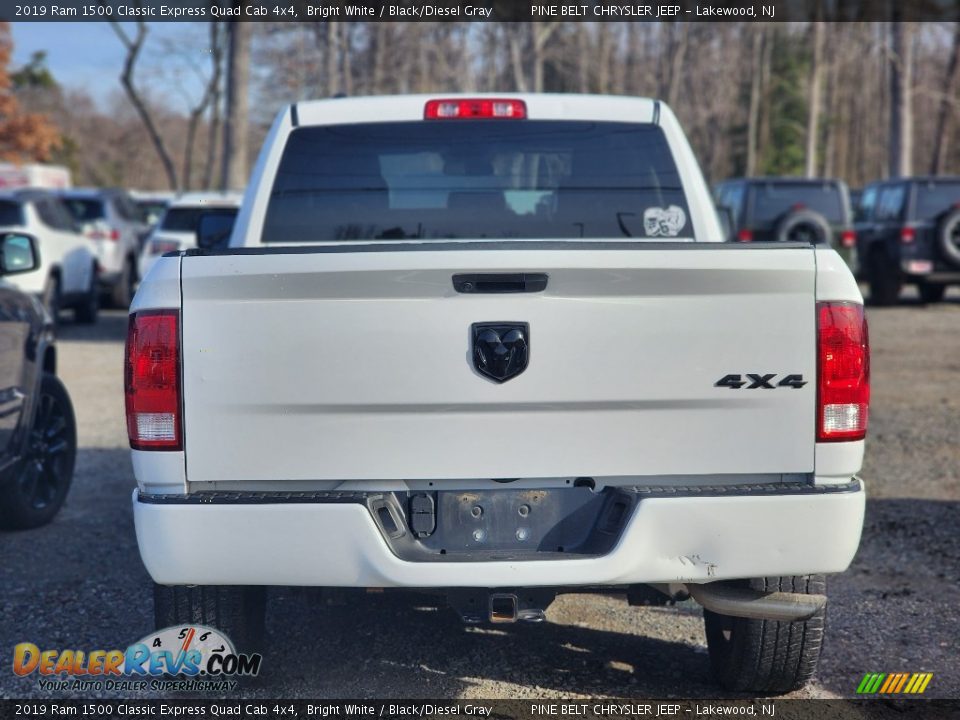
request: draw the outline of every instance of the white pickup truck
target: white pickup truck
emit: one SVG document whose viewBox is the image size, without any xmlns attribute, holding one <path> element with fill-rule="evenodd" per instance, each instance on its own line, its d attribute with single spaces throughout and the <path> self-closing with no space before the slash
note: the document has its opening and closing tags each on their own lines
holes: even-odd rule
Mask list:
<svg viewBox="0 0 960 720">
<path fill-rule="evenodd" d="M 659 101 L 633 98 L 527 94 L 494 96 L 406 96 L 301 102 L 280 112 L 266 140 L 226 250 L 193 249 L 163 256 L 144 279 L 131 308 L 125 377 L 128 427 L 137 482 L 133 503 L 140 554 L 154 582 L 157 626 L 196 621 L 220 627 L 242 643 L 264 626 L 264 587 L 405 588 L 441 592 L 468 623 L 540 620 L 557 592 L 623 593 L 632 604 L 666 603 L 690 597 L 703 605 L 711 661 L 717 679 L 728 688 L 775 692 L 801 687 L 815 671 L 824 630 L 825 575 L 846 570 L 859 544 L 864 508 L 861 468 L 869 398 L 869 351 L 861 295 L 847 267 L 832 249 L 793 243 L 726 244 L 701 171 L 672 111 Z"/>
</svg>

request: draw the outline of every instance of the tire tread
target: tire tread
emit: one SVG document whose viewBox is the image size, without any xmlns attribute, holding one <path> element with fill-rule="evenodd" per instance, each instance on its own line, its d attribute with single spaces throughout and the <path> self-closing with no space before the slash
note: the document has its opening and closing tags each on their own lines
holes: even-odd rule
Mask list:
<svg viewBox="0 0 960 720">
<path fill-rule="evenodd" d="M 728 618 L 705 610 L 709 653 L 714 674 L 721 685 L 730 690 L 769 693 L 782 693 L 802 688 L 815 674 L 824 637 L 825 621 L 825 609 L 806 621 L 786 622 L 740 618 Z M 749 581 L 749 587 L 767 592 L 781 591 L 808 594 L 825 594 L 825 578 L 820 575 L 809 576 L 760 578 Z M 724 639 L 722 633 L 724 624 L 730 629 L 730 640 Z"/>
</svg>

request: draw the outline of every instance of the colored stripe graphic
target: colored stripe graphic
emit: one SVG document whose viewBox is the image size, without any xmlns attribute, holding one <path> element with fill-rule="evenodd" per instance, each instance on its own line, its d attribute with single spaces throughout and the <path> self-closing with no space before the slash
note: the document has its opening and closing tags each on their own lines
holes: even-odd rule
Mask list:
<svg viewBox="0 0 960 720">
<path fill-rule="evenodd" d="M 898 674 L 889 674 L 886 680 L 881 687 L 879 691 L 881 693 L 887 693 L 898 678 Z"/>
<path fill-rule="evenodd" d="M 856 694 L 920 694 L 924 692 L 932 679 L 934 673 L 866 673 L 861 680 L 856 690 Z"/>
</svg>

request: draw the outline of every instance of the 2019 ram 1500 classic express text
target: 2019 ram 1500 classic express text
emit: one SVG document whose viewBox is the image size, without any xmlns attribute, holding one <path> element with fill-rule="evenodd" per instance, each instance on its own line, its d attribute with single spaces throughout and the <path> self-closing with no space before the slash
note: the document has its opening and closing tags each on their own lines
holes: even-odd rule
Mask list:
<svg viewBox="0 0 960 720">
<path fill-rule="evenodd" d="M 417 589 L 442 593 L 467 622 L 539 620 L 557 592 L 618 592 L 637 605 L 691 597 L 703 605 L 711 662 L 719 682 L 731 688 L 781 692 L 802 685 L 815 671 L 824 629 L 825 575 L 847 569 L 858 546 L 865 506 L 861 469 L 869 396 L 867 332 L 859 288 L 834 249 L 798 243 L 726 243 L 701 171 L 671 109 L 656 100 L 570 95 L 508 95 L 437 98 L 422 95 L 301 102 L 280 112 L 265 143 L 226 250 L 189 250 L 161 257 L 144 280 L 131 308 L 126 366 L 127 419 L 138 485 L 133 502 L 140 554 L 154 581 L 157 625 L 205 621 L 248 643 L 264 625 L 264 585 Z"/>
</svg>

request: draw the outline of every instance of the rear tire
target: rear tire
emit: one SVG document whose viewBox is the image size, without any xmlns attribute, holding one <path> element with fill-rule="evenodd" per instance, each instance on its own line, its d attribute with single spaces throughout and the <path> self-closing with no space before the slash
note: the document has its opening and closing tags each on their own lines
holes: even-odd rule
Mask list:
<svg viewBox="0 0 960 720">
<path fill-rule="evenodd" d="M 132 302 L 136 281 L 136 272 L 133 260 L 129 258 L 125 260 L 123 269 L 121 275 L 113 289 L 111 295 L 112 304 L 121 309 L 127 309 Z"/>
<path fill-rule="evenodd" d="M 808 209 L 802 210 L 790 211 L 781 218 L 774 229 L 774 237 L 776 241 L 781 242 L 797 241 L 802 242 L 810 242 L 816 245 L 829 245 L 832 233 L 830 224 L 823 215 Z"/>
<path fill-rule="evenodd" d="M 869 270 L 870 299 L 871 303 L 877 306 L 891 306 L 898 302 L 902 284 L 898 268 L 892 263 L 884 252 L 877 252 L 872 255 Z"/>
<path fill-rule="evenodd" d="M 956 266 L 960 266 L 960 209 L 956 209 L 946 215 L 941 221 L 937 231 L 937 237 L 943 257 Z"/>
<path fill-rule="evenodd" d="M 55 375 L 44 373 L 27 441 L 28 446 L 24 456 L 0 479 L 0 529 L 31 529 L 47 524 L 56 516 L 63 504 L 72 481 L 76 454 L 76 426 L 73 408 L 68 394 L 62 383 Z"/>
<path fill-rule="evenodd" d="M 210 626 L 224 633 L 233 643 L 237 652 L 256 652 L 262 647 L 265 625 L 265 588 L 259 587 L 177 585 L 173 586 L 154 584 L 154 602 L 156 630 L 176 625 L 199 624 Z"/>
<path fill-rule="evenodd" d="M 74 308 L 74 318 L 76 323 L 83 324 L 93 324 L 97 322 L 100 303 L 100 295 L 96 273 L 92 277 L 91 286 L 88 292 L 78 304 Z"/>
<path fill-rule="evenodd" d="M 61 290 L 60 279 L 58 275 L 52 275 L 49 278 L 43 294 L 43 304 L 50 316 L 54 326 L 58 326 L 61 303 Z"/>
<path fill-rule="evenodd" d="M 815 674 L 824 636 L 825 608 L 808 620 L 799 622 L 782 622 L 731 617 L 704 610 L 705 626 L 709 653 L 713 674 L 721 685 L 728 690 L 767 693 L 783 693 L 802 688 Z M 757 590 L 820 594 L 825 593 L 825 578 L 821 575 L 761 578 L 748 581 L 750 587 Z"/>
<path fill-rule="evenodd" d="M 923 281 L 920 281 L 917 286 L 918 292 L 922 302 L 928 304 L 936 303 L 942 301 L 944 297 L 946 289 L 946 285 L 942 284 L 934 284 Z"/>
</svg>

